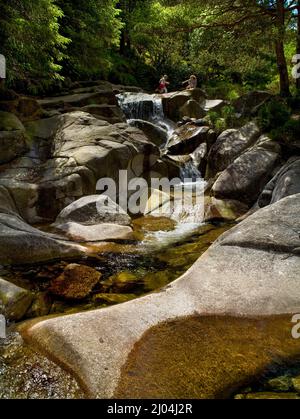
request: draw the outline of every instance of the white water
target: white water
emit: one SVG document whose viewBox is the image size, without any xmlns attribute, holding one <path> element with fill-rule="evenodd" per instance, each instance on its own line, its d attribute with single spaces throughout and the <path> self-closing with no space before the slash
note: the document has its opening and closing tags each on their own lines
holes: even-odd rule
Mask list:
<svg viewBox="0 0 300 419">
<path fill-rule="evenodd" d="M 134 124 L 133 120 L 137 119 L 147 121 L 157 125 L 161 128 L 166 131 L 166 136 L 168 140 L 173 133 L 176 127 L 176 124 L 165 117 L 163 109 L 162 98 L 160 95 L 154 95 L 142 93 L 124 93 L 117 96 L 119 104 L 125 115 L 129 124 Z"/>
<path fill-rule="evenodd" d="M 168 246 L 185 239 L 192 235 L 203 223 L 204 202 L 203 198 L 204 194 L 203 192 L 206 184 L 200 172 L 192 161 L 181 168 L 181 177 L 182 183 L 181 185 L 184 189 L 184 205 L 182 205 L 182 200 L 178 200 L 179 204 L 176 205 L 176 198 L 173 212 L 171 218 L 178 223 L 176 227 L 173 231 L 161 231 L 153 233 L 149 233 L 142 245 L 158 247 Z M 134 124 L 134 120 L 138 119 L 151 122 L 167 131 L 167 139 L 171 137 L 177 125 L 166 118 L 164 113 L 161 95 L 153 95 L 141 93 L 124 93 L 118 96 L 119 104 L 126 116 L 128 123 Z"/>
<path fill-rule="evenodd" d="M 171 231 L 160 231 L 148 233 L 144 240 L 141 244 L 141 246 L 150 250 L 159 250 L 174 245 L 179 242 L 183 241 L 187 239 L 197 232 L 202 223 L 178 223 L 175 229 Z"/>
</svg>

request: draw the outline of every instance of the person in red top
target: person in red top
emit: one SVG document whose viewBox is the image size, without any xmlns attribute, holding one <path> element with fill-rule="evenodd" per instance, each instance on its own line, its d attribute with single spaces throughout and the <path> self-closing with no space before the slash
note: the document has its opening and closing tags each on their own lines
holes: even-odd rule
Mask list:
<svg viewBox="0 0 300 419">
<path fill-rule="evenodd" d="M 161 94 L 168 93 L 168 88 L 169 84 L 170 84 L 168 80 L 168 76 L 167 75 L 163 75 L 159 82 L 159 86 L 157 90 L 157 92 Z"/>
</svg>

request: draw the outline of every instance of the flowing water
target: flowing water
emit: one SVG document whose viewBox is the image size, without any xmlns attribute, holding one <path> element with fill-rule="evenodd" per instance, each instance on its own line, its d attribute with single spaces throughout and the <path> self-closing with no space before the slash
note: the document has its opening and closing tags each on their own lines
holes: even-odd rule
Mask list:
<svg viewBox="0 0 300 419">
<path fill-rule="evenodd" d="M 181 168 L 181 183 L 191 199 L 188 208 L 176 207 L 171 218 L 147 216 L 135 219 L 133 223 L 135 240 L 123 244 L 109 243 L 97 250 L 94 258 L 85 258 L 73 261 L 61 260 L 52 263 L 10 267 L 0 270 L 1 276 L 18 285 L 33 292 L 42 302 L 42 306 L 35 312 L 28 313 L 28 318 L 34 318 L 38 315 L 61 315 L 102 308 L 127 301 L 158 290 L 166 286 L 186 272 L 220 235 L 229 229 L 231 225 L 202 224 L 202 207 L 195 198 L 197 194 L 202 195 L 205 184 L 195 162 L 191 161 Z M 261 348 L 255 344 L 249 354 L 248 333 L 254 333 L 253 341 L 263 342 L 266 338 L 265 332 L 261 335 L 262 319 L 257 319 L 257 330 L 252 325 L 253 320 L 219 318 L 205 319 L 201 318 L 190 319 L 190 324 L 185 320 L 174 329 L 174 323 L 164 325 L 163 337 L 160 341 L 160 329 L 151 336 L 151 330 L 142 343 L 146 356 L 141 365 L 145 365 L 145 374 L 124 375 L 125 386 L 119 388 L 119 396 L 126 397 L 128 391 L 133 387 L 139 390 L 139 386 L 126 382 L 140 376 L 144 377 L 141 384 L 143 391 L 150 375 L 149 390 L 153 381 L 152 372 L 156 373 L 155 380 L 162 389 L 160 395 L 166 390 L 179 397 L 212 395 L 209 386 L 212 381 L 217 381 L 214 388 L 224 388 L 223 379 L 233 379 L 235 387 L 240 377 L 231 377 L 233 372 L 232 365 L 239 361 L 241 370 L 252 367 L 254 357 L 256 363 L 260 358 L 259 352 L 264 349 L 269 357 L 270 347 Z M 0 339 L 0 399 L 9 398 L 81 398 L 85 396 L 75 379 L 57 365 L 24 343 L 14 324 L 9 326 L 7 340 Z M 59 276 L 71 261 L 95 268 L 102 274 L 101 280 L 88 296 L 80 301 L 67 301 L 54 296 L 49 291 L 50 282 Z M 165 118 L 161 95 L 125 94 L 119 95 L 119 102 L 130 124 L 134 126 L 136 120 L 150 122 L 164 131 L 166 140 L 171 136 L 176 126 Z M 281 319 L 266 319 L 266 327 L 271 327 L 270 341 L 274 346 L 274 336 L 283 328 L 277 324 Z M 250 392 L 268 388 L 260 382 L 251 386 Z M 241 334 L 242 321 L 248 322 L 246 334 Z M 223 343 L 223 334 L 218 332 L 226 327 L 230 329 L 224 334 L 228 341 Z M 134 360 L 129 359 L 128 363 L 130 371 L 135 368 Z M 171 352 L 166 338 L 170 335 L 173 343 Z M 279 335 L 277 344 L 281 352 L 283 339 Z M 217 369 L 211 359 L 214 354 L 219 362 Z M 236 350 L 238 355 L 228 363 L 228 354 L 235 354 Z M 244 398 L 243 393 L 249 393 L 249 387 L 237 398 Z M 178 364 L 182 366 L 178 371 L 173 367 Z M 207 332 L 210 323 L 212 323 L 211 332 Z M 204 392 L 203 382 L 206 386 L 208 394 Z M 203 381 L 203 374 L 207 374 L 207 379 Z M 278 371 L 277 365 L 272 376 Z M 289 318 L 285 327 L 289 328 Z M 207 339 L 211 339 L 211 344 L 207 344 Z M 286 366 L 281 373 L 286 374 Z M 184 364 L 185 374 L 181 373 Z M 300 368 L 293 374 L 299 374 Z M 205 339 L 200 335 L 205 332 Z M 224 368 L 229 370 L 224 375 Z M 205 350 L 209 352 L 204 357 Z M 240 356 L 244 350 L 245 356 Z M 162 369 L 167 372 L 164 376 Z M 187 332 L 190 339 L 186 339 Z M 230 341 L 230 334 L 234 335 Z M 228 350 L 232 344 L 232 350 Z M 177 371 L 179 375 L 173 375 Z"/>
<path fill-rule="evenodd" d="M 2 277 L 33 292 L 42 305 L 34 312 L 28 313 L 27 318 L 34 318 L 38 315 L 60 315 L 101 308 L 127 301 L 158 290 L 172 282 L 188 270 L 192 265 L 230 225 L 204 225 L 200 215 L 203 208 L 194 203 L 197 193 L 202 194 L 205 183 L 200 174 L 192 163 L 188 163 L 181 171 L 182 184 L 191 199 L 188 207 L 175 206 L 172 219 L 161 217 L 141 217 L 133 221 L 135 239 L 124 244 L 110 243 L 98 249 L 95 258 L 85 258 L 73 261 L 61 260 L 54 263 L 7 267 L 0 272 Z M 7 340 L 0 342 L 0 398 L 38 398 L 66 398 L 83 397 L 82 393 L 73 378 L 59 368 L 24 344 L 20 336 L 12 329 Z M 64 269 L 71 262 L 80 263 L 94 268 L 102 274 L 100 282 L 87 297 L 79 301 L 69 301 L 50 294 L 49 289 L 52 281 L 63 273 Z M 134 94 L 124 94 L 118 98 L 129 123 L 136 119 L 151 122 L 166 132 L 166 138 L 170 137 L 174 129 L 174 124 L 166 119 L 163 111 L 162 98 L 158 95 Z"/>
<path fill-rule="evenodd" d="M 165 117 L 163 108 L 162 97 L 161 95 L 153 95 L 142 93 L 125 93 L 118 95 L 119 104 L 125 115 L 129 124 L 134 126 L 136 120 L 150 122 L 163 129 L 166 133 L 166 140 L 171 137 L 176 127 L 175 123 Z"/>
</svg>

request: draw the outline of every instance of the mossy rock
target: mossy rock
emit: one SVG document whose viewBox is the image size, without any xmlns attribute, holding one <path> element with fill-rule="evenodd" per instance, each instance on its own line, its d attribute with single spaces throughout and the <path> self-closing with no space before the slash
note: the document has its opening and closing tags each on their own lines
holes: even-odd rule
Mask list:
<svg viewBox="0 0 300 419">
<path fill-rule="evenodd" d="M 25 315 L 32 302 L 33 298 L 32 293 L 9 282 L 1 278 L 0 279 L 0 314 L 4 314 L 9 320 L 14 321 L 18 321 L 22 319 Z"/>
<path fill-rule="evenodd" d="M 7 112 L 1 112 L 0 110 L 0 131 L 24 131 L 25 129 L 18 117 L 11 113 Z"/>
</svg>

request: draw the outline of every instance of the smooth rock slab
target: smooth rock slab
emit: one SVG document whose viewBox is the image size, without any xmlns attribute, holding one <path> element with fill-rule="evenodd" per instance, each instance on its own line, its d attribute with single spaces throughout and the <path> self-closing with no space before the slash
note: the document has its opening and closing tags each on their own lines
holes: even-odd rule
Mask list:
<svg viewBox="0 0 300 419">
<path fill-rule="evenodd" d="M 57 217 L 56 223 L 73 222 L 85 225 L 95 225 L 103 222 L 110 223 L 114 223 L 127 226 L 131 224 L 131 219 L 123 209 L 114 202 L 107 196 L 103 195 L 92 195 L 90 196 L 84 197 L 74 202 L 64 209 Z"/>
<path fill-rule="evenodd" d="M 133 239 L 132 235 L 133 231 L 130 227 L 121 225 L 105 223 L 88 226 L 73 222 L 68 222 L 61 224 L 55 225 L 56 229 L 62 232 L 70 239 L 76 242 L 101 242 L 113 240 L 124 240 Z"/>
<path fill-rule="evenodd" d="M 267 205 L 272 204 L 280 200 L 285 197 L 296 194 L 300 193 L 300 156 L 290 158 L 286 164 L 281 168 L 275 176 L 265 187 L 258 201 L 259 206 L 263 207 Z"/>
<path fill-rule="evenodd" d="M 207 251 L 186 274 L 160 292 L 130 302 L 106 309 L 43 321 L 29 328 L 25 334 L 31 343 L 36 344 L 69 369 L 78 377 L 91 396 L 106 398 L 113 397 L 119 382 L 121 371 L 133 347 L 149 329 L 163 322 L 197 314 L 208 315 L 258 316 L 300 312 L 300 289 L 299 284 L 300 258 L 298 254 L 288 252 L 289 246 L 284 250 L 264 247 L 264 238 L 258 238 L 254 249 L 242 240 L 245 223 L 241 223 L 232 233 L 232 241 L 230 231 Z M 275 214 L 278 209 L 283 220 L 277 224 L 283 236 L 288 237 L 293 229 L 295 217 L 289 212 L 290 206 L 300 207 L 300 194 L 281 201 L 263 212 L 265 235 L 272 235 L 272 228 L 277 222 Z M 254 216 L 258 217 L 259 212 L 245 221 L 249 227 Z M 240 227 L 241 231 L 240 242 L 235 241 Z M 257 230 L 261 223 L 254 217 Z M 294 249 L 293 242 L 289 248 Z M 260 239 L 263 245 L 260 249 Z"/>
<path fill-rule="evenodd" d="M 0 213 L 0 264 L 6 265 L 13 264 L 25 264 L 36 263 L 44 261 L 49 261 L 66 257 L 79 257 L 84 255 L 86 251 L 85 248 L 74 243 L 69 243 L 62 240 L 58 240 L 54 235 L 44 233 L 35 228 L 31 227 L 15 214 L 4 214 Z"/>
</svg>

